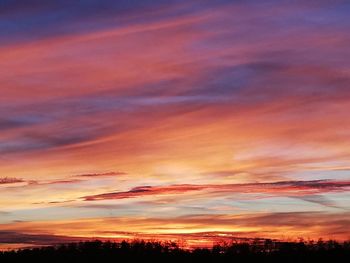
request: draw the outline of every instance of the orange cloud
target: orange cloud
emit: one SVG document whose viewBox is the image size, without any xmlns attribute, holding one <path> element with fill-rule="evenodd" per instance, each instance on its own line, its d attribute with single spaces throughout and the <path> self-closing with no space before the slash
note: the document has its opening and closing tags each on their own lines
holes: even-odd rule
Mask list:
<svg viewBox="0 0 350 263">
<path fill-rule="evenodd" d="M 346 240 L 349 236 L 346 230 L 349 226 L 349 213 L 331 214 L 316 212 L 307 212 L 303 213 L 266 213 L 255 215 L 250 214 L 240 215 L 199 215 L 170 218 L 147 218 L 143 217 L 121 218 L 100 218 L 70 221 L 30 222 L 21 222 L 5 225 L 1 225 L 2 229 L 2 240 L 6 243 L 14 242 L 11 234 L 6 237 L 6 233 L 18 233 L 17 236 L 23 236 L 30 237 L 35 233 L 37 240 L 50 239 L 50 244 L 59 240 L 84 240 L 90 237 L 113 240 L 118 240 L 140 238 L 149 239 L 156 238 L 160 240 L 187 240 L 194 246 L 201 244 L 204 240 L 208 245 L 221 241 L 230 241 L 242 238 L 274 238 L 284 240 L 295 240 L 300 237 L 313 239 L 324 238 L 335 238 L 339 240 Z M 54 228 L 56 236 L 50 236 Z M 128 229 L 128 231 L 123 231 L 123 229 Z"/>
</svg>

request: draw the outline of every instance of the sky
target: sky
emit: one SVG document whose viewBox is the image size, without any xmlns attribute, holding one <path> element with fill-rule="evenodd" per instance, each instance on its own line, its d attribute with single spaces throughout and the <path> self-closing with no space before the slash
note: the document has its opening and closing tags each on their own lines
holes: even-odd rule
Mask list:
<svg viewBox="0 0 350 263">
<path fill-rule="evenodd" d="M 116 240 L 131 238 L 177 240 L 186 246 L 199 246 L 236 238 L 269 238 L 285 240 L 306 239 L 350 239 L 350 32 L 350 1 L 333 0 L 203 1 L 188 0 L 177 1 L 143 0 L 29 1 L 0 0 L 0 249 L 97 238 Z"/>
</svg>

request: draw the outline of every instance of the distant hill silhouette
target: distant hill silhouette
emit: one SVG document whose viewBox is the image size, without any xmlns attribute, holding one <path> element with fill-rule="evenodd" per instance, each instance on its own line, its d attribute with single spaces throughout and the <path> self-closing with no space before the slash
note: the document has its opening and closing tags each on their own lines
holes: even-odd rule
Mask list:
<svg viewBox="0 0 350 263">
<path fill-rule="evenodd" d="M 312 241 L 306 242 L 278 242 L 270 240 L 266 240 L 263 242 L 238 243 L 214 245 L 211 249 L 206 248 L 189 250 L 181 249 L 175 242 L 148 242 L 140 240 L 129 242 L 124 241 L 120 243 L 96 241 L 64 244 L 38 248 L 32 248 L 0 252 L 0 262 L 46 262 L 50 263 L 61 262 L 168 262 L 264 262 L 294 263 L 305 262 L 329 262 L 333 263 L 344 262 L 350 262 L 350 242 L 339 243 L 335 241 L 330 241 L 324 242 L 321 240 L 317 242 Z"/>
</svg>

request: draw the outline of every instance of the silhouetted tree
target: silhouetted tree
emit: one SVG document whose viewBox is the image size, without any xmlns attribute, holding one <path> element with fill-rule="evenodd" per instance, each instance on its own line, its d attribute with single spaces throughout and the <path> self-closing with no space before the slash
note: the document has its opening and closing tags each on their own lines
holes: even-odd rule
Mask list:
<svg viewBox="0 0 350 263">
<path fill-rule="evenodd" d="M 191 250 L 182 249 L 175 242 L 166 242 L 135 240 L 130 242 L 124 241 L 117 243 L 109 241 L 103 242 L 98 240 L 87 242 L 72 243 L 38 248 L 22 249 L 11 251 L 4 251 L 0 252 L 0 263 L 11 262 L 47 262 L 51 263 L 62 262 L 124 262 L 178 262 L 182 263 L 189 262 L 257 262 L 262 263 L 275 262 L 292 263 L 327 262 L 350 262 L 350 241 L 341 243 L 333 240 L 326 241 L 320 240 L 316 242 L 310 241 L 299 240 L 299 242 L 282 242 L 270 240 L 261 241 L 263 240 L 256 239 L 251 242 L 239 242 L 216 244 L 211 248 L 199 248 Z"/>
</svg>

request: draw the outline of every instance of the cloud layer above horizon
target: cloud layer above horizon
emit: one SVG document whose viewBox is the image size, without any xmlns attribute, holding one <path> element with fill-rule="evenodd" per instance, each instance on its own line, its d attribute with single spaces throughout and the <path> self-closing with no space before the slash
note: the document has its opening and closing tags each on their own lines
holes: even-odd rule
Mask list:
<svg viewBox="0 0 350 263">
<path fill-rule="evenodd" d="M 188 238 L 199 244 L 204 240 L 218 240 L 224 236 L 288 238 L 334 238 L 342 240 L 350 239 L 350 123 L 348 119 L 350 104 L 350 36 L 348 32 L 350 5 L 349 1 L 256 1 L 159 1 L 35 1 L 18 2 L 4 0 L 0 4 L 0 242 L 11 247 L 36 239 L 38 244 L 92 237 L 111 238 L 131 237 Z"/>
</svg>

